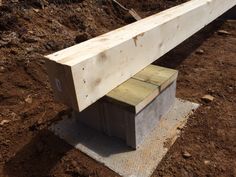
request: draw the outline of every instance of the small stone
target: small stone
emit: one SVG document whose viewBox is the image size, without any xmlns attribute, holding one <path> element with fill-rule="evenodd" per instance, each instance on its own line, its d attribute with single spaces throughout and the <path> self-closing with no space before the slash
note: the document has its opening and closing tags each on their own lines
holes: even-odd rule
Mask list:
<svg viewBox="0 0 236 177">
<path fill-rule="evenodd" d="M 0 68 L 0 73 L 6 72 L 5 71 L 5 69 L 2 65 Z"/>
<path fill-rule="evenodd" d="M 212 102 L 214 99 L 214 97 L 210 95 L 206 95 L 201 98 L 201 99 L 207 103 Z"/>
<path fill-rule="evenodd" d="M 232 86 L 228 86 L 227 89 L 227 90 L 229 93 L 233 93 L 234 92 L 234 88 Z"/>
<path fill-rule="evenodd" d="M 39 9 L 33 9 L 37 14 L 39 11 Z"/>
<path fill-rule="evenodd" d="M 191 154 L 189 152 L 185 151 L 184 150 L 183 154 L 182 154 L 184 158 L 190 158 L 191 156 Z"/>
<path fill-rule="evenodd" d="M 34 51 L 34 48 L 32 47 L 26 47 L 25 50 L 29 53 Z"/>
<path fill-rule="evenodd" d="M 33 100 L 31 96 L 27 96 L 27 99 L 26 97 L 25 102 L 30 104 L 34 101 Z"/>
<path fill-rule="evenodd" d="M 229 35 L 232 34 L 227 31 L 223 30 L 219 30 L 217 33 L 219 34 L 217 35 Z"/>
<path fill-rule="evenodd" d="M 204 160 L 204 164 L 207 165 L 211 164 L 210 163 L 210 161 L 208 160 Z"/>
<path fill-rule="evenodd" d="M 204 50 L 200 49 L 196 51 L 196 55 L 197 54 L 201 55 L 204 54 Z"/>
<path fill-rule="evenodd" d="M 76 10 L 76 11 L 81 12 L 82 11 L 81 7 L 78 7 Z"/>
<path fill-rule="evenodd" d="M 4 126 L 2 125 L 6 124 L 10 122 L 10 120 L 3 120 L 0 122 L 0 126 Z"/>
<path fill-rule="evenodd" d="M 13 112 L 11 112 L 10 115 L 12 116 L 12 120 L 16 120 L 17 114 Z"/>
</svg>

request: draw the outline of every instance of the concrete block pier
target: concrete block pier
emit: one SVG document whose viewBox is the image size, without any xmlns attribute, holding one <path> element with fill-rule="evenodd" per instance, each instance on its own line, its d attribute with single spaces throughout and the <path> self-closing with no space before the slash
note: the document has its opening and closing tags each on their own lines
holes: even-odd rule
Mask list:
<svg viewBox="0 0 236 177">
<path fill-rule="evenodd" d="M 175 100 L 177 72 L 176 70 L 150 65 L 139 73 L 107 94 L 105 98 L 97 102 L 82 112 L 74 112 L 75 116 L 80 122 L 84 123 L 88 126 L 105 133 L 110 136 L 119 138 L 125 141 L 127 145 L 135 149 L 139 147 L 145 139 L 156 126 L 162 117 L 170 110 L 173 105 Z"/>
</svg>

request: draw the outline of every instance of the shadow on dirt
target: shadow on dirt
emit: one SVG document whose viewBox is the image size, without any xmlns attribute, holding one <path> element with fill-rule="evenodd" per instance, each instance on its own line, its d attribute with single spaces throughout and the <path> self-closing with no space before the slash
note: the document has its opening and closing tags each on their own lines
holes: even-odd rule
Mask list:
<svg viewBox="0 0 236 177">
<path fill-rule="evenodd" d="M 156 61 L 155 60 L 154 64 L 158 65 L 175 69 L 176 68 L 192 53 L 200 47 L 204 41 L 206 41 L 212 35 L 219 30 L 219 29 L 223 24 L 226 19 L 236 19 L 236 6 L 229 11 L 208 25 L 204 28 L 188 39 L 184 42 L 182 43 L 172 50 Z"/>
<path fill-rule="evenodd" d="M 224 21 L 219 19 L 214 22 L 210 24 L 206 27 L 191 37 L 163 56 L 158 60 L 154 62 L 154 64 L 170 68 L 176 69 L 186 58 L 200 47 L 204 41 L 208 38 L 221 27 Z"/>
<path fill-rule="evenodd" d="M 16 153 L 16 155 L 7 162 L 4 167 L 4 173 L 8 175 L 10 177 L 24 177 L 29 175 L 37 177 L 43 177 L 48 176 L 53 168 L 61 159 L 72 147 L 68 145 L 53 134 L 49 130 L 45 129 L 38 133 L 38 135 L 32 139 L 30 143 L 23 147 L 20 151 Z"/>
</svg>

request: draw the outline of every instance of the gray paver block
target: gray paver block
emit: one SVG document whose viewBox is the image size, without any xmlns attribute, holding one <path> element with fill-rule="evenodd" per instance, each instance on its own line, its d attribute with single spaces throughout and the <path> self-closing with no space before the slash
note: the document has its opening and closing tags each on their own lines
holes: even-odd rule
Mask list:
<svg viewBox="0 0 236 177">
<path fill-rule="evenodd" d="M 189 116 L 199 105 L 191 102 L 176 99 L 174 105 L 171 109 L 160 121 L 156 126 L 149 136 L 145 138 L 145 139 L 141 146 L 136 150 L 130 148 L 122 141 L 117 138 L 107 136 L 100 132 L 90 128 L 83 124 L 79 123 L 75 117 L 69 118 L 65 118 L 51 126 L 51 130 L 57 135 L 73 146 L 89 156 L 94 159 L 103 164 L 109 168 L 122 176 L 127 177 L 149 177 L 153 172 L 156 168 L 159 163 L 165 155 L 170 147 L 165 147 L 165 142 L 169 142 L 174 143 L 180 133 L 179 127 L 183 127 L 186 123 Z"/>
<path fill-rule="evenodd" d="M 158 123 L 163 115 L 167 113 L 174 104 L 176 89 L 176 81 L 175 81 L 163 91 L 143 109 L 139 113 L 135 114 L 135 113 L 124 108 L 114 102 L 107 102 L 104 100 L 96 103 L 81 113 L 75 112 L 75 116 L 79 119 L 78 120 L 95 129 L 106 133 L 110 136 L 118 137 L 125 141 L 126 141 L 127 145 L 136 149 L 141 145 L 143 141 L 150 133 L 153 129 Z"/>
</svg>

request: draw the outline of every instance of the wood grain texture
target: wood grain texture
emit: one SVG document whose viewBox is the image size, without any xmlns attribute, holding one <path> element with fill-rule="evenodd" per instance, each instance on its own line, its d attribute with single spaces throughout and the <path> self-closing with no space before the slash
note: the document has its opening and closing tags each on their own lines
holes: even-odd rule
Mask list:
<svg viewBox="0 0 236 177">
<path fill-rule="evenodd" d="M 105 95 L 113 89 L 130 78 L 141 70 L 188 38 L 195 33 L 231 8 L 236 5 L 236 0 L 192 0 L 190 1 L 139 21 L 95 38 L 47 56 L 47 57 L 54 62 L 54 66 L 49 68 L 56 70 L 58 66 L 63 65 L 68 69 L 73 81 L 73 86 L 76 97 L 74 98 L 78 104 L 77 108 L 67 100 L 62 100 L 75 109 L 81 111 Z M 63 90 L 59 92 L 56 88 L 56 95 L 64 94 L 63 98 L 66 98 L 68 93 Z M 58 78 L 56 71 L 55 74 L 49 75 L 52 81 Z M 66 79 L 59 80 L 62 85 L 69 85 Z"/>
<path fill-rule="evenodd" d="M 159 86 L 148 83 L 138 80 L 132 78 L 127 81 L 116 88 L 114 89 L 106 95 L 107 99 L 111 100 L 112 102 L 116 102 L 121 105 L 134 112 L 138 112 L 142 109 L 143 105 L 147 102 L 149 102 L 155 98 L 159 93 Z"/>
<path fill-rule="evenodd" d="M 160 92 L 162 91 L 174 81 L 177 79 L 178 71 L 176 70 L 171 69 L 154 65 L 149 65 L 141 71 L 139 72 L 135 75 L 132 77 L 135 79 L 149 83 L 156 85 L 157 85 L 161 88 L 159 88 Z"/>
<path fill-rule="evenodd" d="M 124 107 L 130 111 L 134 112 L 135 114 L 139 112 L 158 96 L 158 95 L 172 83 L 177 80 L 178 71 L 175 70 L 162 67 L 153 65 L 150 65 L 135 75 L 130 79 L 120 85 L 107 94 L 105 98 L 120 105 Z"/>
</svg>

